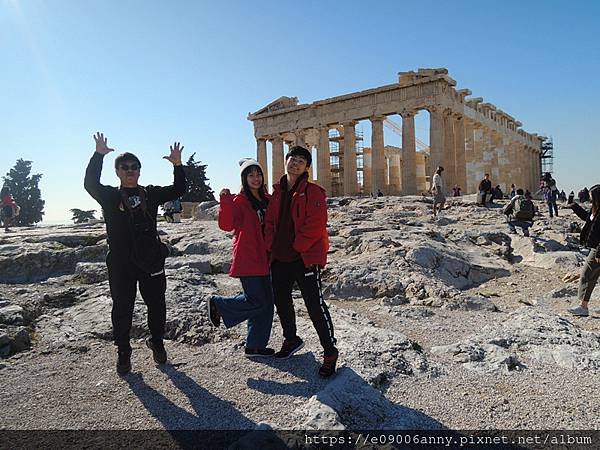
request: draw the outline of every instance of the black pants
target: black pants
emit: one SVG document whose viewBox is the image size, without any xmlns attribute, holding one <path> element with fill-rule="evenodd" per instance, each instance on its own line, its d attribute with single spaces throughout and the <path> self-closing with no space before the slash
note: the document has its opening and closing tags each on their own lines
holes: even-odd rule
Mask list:
<svg viewBox="0 0 600 450">
<path fill-rule="evenodd" d="M 310 318 L 326 353 L 334 349 L 335 341 L 333 324 L 326 304 L 323 298 L 322 291 L 320 271 L 318 267 L 306 269 L 301 259 L 294 262 L 286 262 L 274 261 L 271 267 L 272 283 L 275 303 L 285 339 L 292 339 L 297 335 L 296 320 L 292 297 L 293 282 L 297 282 Z"/>
<path fill-rule="evenodd" d="M 131 347 L 129 341 L 138 282 L 141 295 L 148 308 L 148 325 L 153 341 L 157 342 L 163 339 L 166 317 L 166 306 L 165 302 L 166 280 L 164 270 L 159 274 L 152 276 L 142 271 L 133 264 L 128 257 L 122 257 L 108 252 L 107 262 L 110 290 L 113 302 L 111 315 L 113 328 L 113 336 L 115 344 L 120 348 L 127 349 Z"/>
</svg>

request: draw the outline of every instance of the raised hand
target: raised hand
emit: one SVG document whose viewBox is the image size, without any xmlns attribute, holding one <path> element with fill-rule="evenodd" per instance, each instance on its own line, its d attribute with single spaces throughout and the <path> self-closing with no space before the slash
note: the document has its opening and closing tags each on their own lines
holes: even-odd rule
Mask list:
<svg viewBox="0 0 600 450">
<path fill-rule="evenodd" d="M 174 143 L 170 148 L 170 155 L 168 156 L 164 156 L 163 159 L 165 159 L 169 161 L 174 165 L 180 165 L 182 164 L 181 159 L 181 154 L 184 148 L 184 146 L 180 146 L 180 142 L 174 142 Z"/>
<path fill-rule="evenodd" d="M 108 138 L 104 137 L 103 133 L 97 132 L 96 135 L 93 135 L 96 145 L 96 152 L 105 155 L 113 151 L 114 151 L 114 149 L 107 146 L 107 139 Z"/>
</svg>

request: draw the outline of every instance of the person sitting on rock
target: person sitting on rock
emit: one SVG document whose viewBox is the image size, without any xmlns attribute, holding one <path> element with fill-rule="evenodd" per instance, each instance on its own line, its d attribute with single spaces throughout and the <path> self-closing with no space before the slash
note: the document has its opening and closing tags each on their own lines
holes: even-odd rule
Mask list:
<svg viewBox="0 0 600 450">
<path fill-rule="evenodd" d="M 461 189 L 456 183 L 452 189 L 453 197 L 460 197 L 461 195 Z"/>
<path fill-rule="evenodd" d="M 139 159 L 133 153 L 124 153 L 115 158 L 115 172 L 121 183 L 119 188 L 100 184 L 100 180 L 104 156 L 115 150 L 108 147 L 107 140 L 101 132 L 94 136 L 96 149 L 86 169 L 84 188 L 102 207 L 108 238 L 109 252 L 106 258 L 112 304 L 113 338 L 118 350 L 117 373 L 124 374 L 131 370 L 131 358 L 130 333 L 138 282 L 141 295 L 148 308 L 148 326 L 152 336 L 145 343 L 153 352 L 154 361 L 159 364 L 166 363 L 167 356 L 163 341 L 166 317 L 166 306 L 165 302 L 166 282 L 164 263 L 168 250 L 158 237 L 156 225 L 156 218 L 159 205 L 179 197 L 185 193 L 186 187 L 185 173 L 181 161 L 182 146 L 176 142 L 170 149 L 170 155 L 163 157 L 174 165 L 174 183 L 170 186 L 140 186 L 138 182 L 141 166 Z"/>
<path fill-rule="evenodd" d="M 595 185 L 589 191 L 591 199 L 592 205 L 591 211 L 587 211 L 575 202 L 573 202 L 564 207 L 572 209 L 579 218 L 586 222 L 581 232 L 580 237 L 581 244 L 589 248 L 590 250 L 581 272 L 578 291 L 578 297 L 580 305 L 568 311 L 575 316 L 589 316 L 588 304 L 595 286 L 600 276 L 600 185 Z"/>
<path fill-rule="evenodd" d="M 173 202 L 171 201 L 167 201 L 169 202 L 165 202 L 162 206 L 163 210 L 163 217 L 165 218 L 166 222 L 171 223 L 174 221 L 173 216 L 174 213 L 173 208 Z"/>
<path fill-rule="evenodd" d="M 0 194 L 0 221 L 5 228 L 5 232 L 9 232 L 15 217 L 17 217 L 20 209 L 14 200 L 8 188 L 4 187 Z"/>
<path fill-rule="evenodd" d="M 285 339 L 280 351 L 274 355 L 278 358 L 288 358 L 303 347 L 304 342 L 297 334 L 296 319 L 292 297 L 294 283 L 298 284 L 309 316 L 316 331 L 324 351 L 323 363 L 319 370 L 320 376 L 329 377 L 335 373 L 338 353 L 332 320 L 322 294 L 321 269 L 326 266 L 328 246 L 326 193 L 324 189 L 316 184 L 308 181 L 308 173 L 312 160 L 311 154 L 305 147 L 295 146 L 286 155 L 286 172 L 274 187 L 273 195 L 268 207 L 265 228 L 265 238 L 267 249 L 271 254 L 271 271 L 275 304 Z"/>
<path fill-rule="evenodd" d="M 535 208 L 532 201 L 524 196 L 524 190 L 519 188 L 516 192 L 516 194 L 506 206 L 504 207 L 503 212 L 508 218 L 508 225 L 510 233 L 516 233 L 516 226 L 519 226 L 522 230 L 524 236 L 529 236 L 529 229 L 533 224 L 533 220 L 535 213 Z"/>
<path fill-rule="evenodd" d="M 433 195 L 433 216 L 436 217 L 439 211 L 443 209 L 446 199 L 444 190 L 444 186 L 442 176 L 444 169 L 442 166 L 438 166 L 438 167 L 432 179 L 431 191 Z"/>
<path fill-rule="evenodd" d="M 265 189 L 263 170 L 256 160 L 248 158 L 240 161 L 240 167 L 242 188 L 239 194 L 233 196 L 227 187 L 220 192 L 220 203 L 218 219 L 219 227 L 226 232 L 234 231 L 233 252 L 233 260 L 229 276 L 239 278 L 242 285 L 243 293 L 234 297 L 212 296 L 207 299 L 208 316 L 212 325 L 219 327 L 221 318 L 228 329 L 244 321 L 248 322 L 244 356 L 251 358 L 272 356 L 276 351 L 267 347 L 271 332 L 274 311 L 273 296 L 268 255 L 263 234 L 266 211 L 270 197 Z"/>
<path fill-rule="evenodd" d="M 492 184 L 489 173 L 485 173 L 484 179 L 480 181 L 478 188 L 479 195 L 478 198 L 478 204 L 486 206 L 488 202 L 492 203 Z"/>
</svg>

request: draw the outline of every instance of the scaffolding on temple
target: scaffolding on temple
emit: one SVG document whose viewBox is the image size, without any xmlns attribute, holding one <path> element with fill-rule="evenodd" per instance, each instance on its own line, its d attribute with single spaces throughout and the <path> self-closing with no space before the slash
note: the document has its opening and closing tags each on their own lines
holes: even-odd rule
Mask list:
<svg viewBox="0 0 600 450">
<path fill-rule="evenodd" d="M 344 138 L 338 129 L 334 128 L 329 130 L 330 159 L 331 181 L 332 197 L 344 195 L 343 188 L 344 167 L 343 163 L 344 155 Z M 355 131 L 355 145 L 357 176 L 357 182 L 360 190 L 362 190 L 364 182 L 364 144 L 363 146 L 364 135 L 362 131 Z"/>
<path fill-rule="evenodd" d="M 542 174 L 545 173 L 553 173 L 553 142 L 552 138 L 547 138 L 542 141 L 541 146 L 540 156 L 541 170 Z"/>
</svg>

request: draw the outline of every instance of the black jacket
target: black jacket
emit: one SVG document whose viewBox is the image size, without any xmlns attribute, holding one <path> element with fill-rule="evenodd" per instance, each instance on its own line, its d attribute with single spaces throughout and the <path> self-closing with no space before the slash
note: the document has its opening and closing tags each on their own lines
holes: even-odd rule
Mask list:
<svg viewBox="0 0 600 450">
<path fill-rule="evenodd" d="M 484 179 L 480 181 L 479 186 L 479 191 L 490 192 L 492 191 L 492 184 L 491 180 L 488 180 Z"/>
<path fill-rule="evenodd" d="M 585 220 L 585 224 L 581 232 L 580 237 L 581 244 L 593 249 L 593 248 L 597 248 L 597 254 L 600 254 L 600 212 L 596 214 L 593 220 L 590 219 L 591 213 L 582 208 L 579 204 L 573 204 L 573 211 L 583 220 Z"/>
<path fill-rule="evenodd" d="M 101 205 L 106 226 L 109 248 L 111 253 L 125 256 L 129 256 L 132 248 L 131 239 L 131 227 L 129 213 L 123 206 L 123 199 L 119 188 L 100 184 L 100 179 L 103 163 L 103 155 L 95 152 L 91 158 L 86 171 L 84 185 L 87 192 Z M 148 185 L 144 188 L 147 199 L 147 211 L 152 220 L 151 226 L 156 234 L 156 218 L 158 206 L 168 201 L 172 201 L 183 195 L 186 189 L 186 182 L 183 166 L 174 166 L 174 185 L 164 187 Z M 137 188 L 132 189 L 124 189 L 126 196 L 136 197 Z"/>
</svg>

